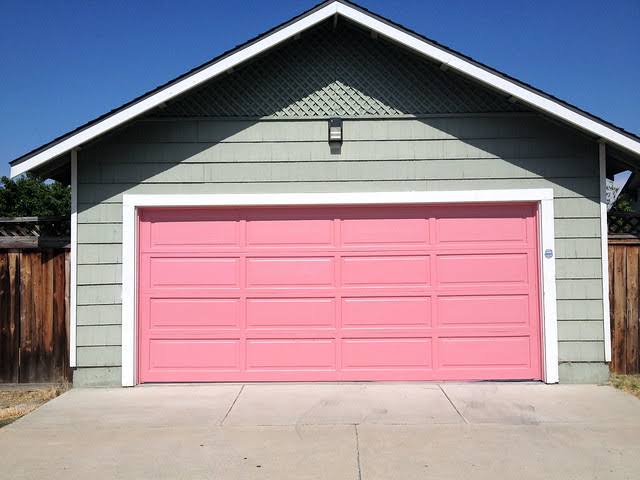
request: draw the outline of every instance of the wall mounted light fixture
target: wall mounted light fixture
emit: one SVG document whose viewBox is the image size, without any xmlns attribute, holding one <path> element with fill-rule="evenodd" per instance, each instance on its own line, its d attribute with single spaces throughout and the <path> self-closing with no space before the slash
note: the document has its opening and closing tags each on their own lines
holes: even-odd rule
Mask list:
<svg viewBox="0 0 640 480">
<path fill-rule="evenodd" d="M 328 127 L 328 140 L 329 144 L 341 144 L 343 140 L 343 120 L 339 118 L 333 118 L 329 120 Z"/>
</svg>

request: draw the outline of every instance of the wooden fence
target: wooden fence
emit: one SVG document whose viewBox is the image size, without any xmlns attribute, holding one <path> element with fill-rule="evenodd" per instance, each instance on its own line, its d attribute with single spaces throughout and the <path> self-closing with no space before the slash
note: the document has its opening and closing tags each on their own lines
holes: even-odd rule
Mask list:
<svg viewBox="0 0 640 480">
<path fill-rule="evenodd" d="M 0 217 L 0 249 L 13 248 L 59 248 L 68 247 L 70 234 L 70 223 L 68 217 L 54 217 Z"/>
<path fill-rule="evenodd" d="M 69 305 L 70 263 L 68 244 L 68 218 L 36 218 L 0 219 L 0 382 L 34 383 L 72 381 L 72 371 L 69 365 Z"/>
<path fill-rule="evenodd" d="M 610 366 L 612 372 L 626 374 L 635 374 L 640 373 L 640 262 L 640 239 L 627 234 L 621 235 L 610 235 L 608 248 L 609 260 L 610 306 L 612 346 L 612 360 Z"/>
</svg>

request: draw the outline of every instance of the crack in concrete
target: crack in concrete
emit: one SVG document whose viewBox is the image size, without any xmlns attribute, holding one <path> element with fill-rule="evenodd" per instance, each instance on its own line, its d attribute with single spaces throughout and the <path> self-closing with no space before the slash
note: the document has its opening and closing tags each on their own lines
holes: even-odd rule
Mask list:
<svg viewBox="0 0 640 480">
<path fill-rule="evenodd" d="M 357 462 L 358 480 L 362 480 L 361 465 L 360 461 L 359 440 L 358 425 L 354 424 L 355 435 L 356 439 L 356 446 Z"/>
<path fill-rule="evenodd" d="M 237 401 L 245 386 L 244 383 L 239 390 L 231 405 L 230 406 L 221 422 L 220 421 L 220 426 L 224 426 L 223 425 L 231 411 L 235 405 Z"/>
<path fill-rule="evenodd" d="M 451 405 L 460 417 L 463 419 L 464 423 L 468 424 L 470 423 L 457 407 L 448 395 L 440 383 L 438 386 L 447 400 L 448 400 Z"/>
</svg>

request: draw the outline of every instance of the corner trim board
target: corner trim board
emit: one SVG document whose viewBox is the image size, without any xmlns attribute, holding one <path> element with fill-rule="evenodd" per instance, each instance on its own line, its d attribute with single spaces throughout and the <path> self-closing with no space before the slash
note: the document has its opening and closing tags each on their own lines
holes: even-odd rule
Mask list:
<svg viewBox="0 0 640 480">
<path fill-rule="evenodd" d="M 609 285 L 608 248 L 608 210 L 606 190 L 606 143 L 602 142 L 598 142 L 599 161 L 600 183 L 600 213 L 601 235 L 602 286 L 603 312 L 604 346 L 604 352 L 605 362 L 610 362 L 612 354 L 611 339 L 610 310 Z"/>
<path fill-rule="evenodd" d="M 175 195 L 123 195 L 123 247 L 122 320 L 122 386 L 133 386 L 137 383 L 136 364 L 137 220 L 137 209 L 147 207 L 251 206 L 342 205 L 464 203 L 535 202 L 539 205 L 540 228 L 539 237 L 540 246 L 542 321 L 543 378 L 546 383 L 557 383 L 559 374 L 555 269 L 555 254 L 548 258 L 543 255 L 545 250 L 554 251 L 554 230 L 553 189 L 539 189 L 410 192 L 322 193 Z"/>
<path fill-rule="evenodd" d="M 554 203 L 553 198 L 541 198 L 539 204 L 540 232 L 540 249 L 539 253 L 542 282 L 542 326 L 544 379 L 545 383 L 559 383 L 559 363 L 556 290 L 555 242 Z M 546 258 L 545 250 L 551 250 L 552 254 L 551 258 Z"/>
<path fill-rule="evenodd" d="M 137 353 L 136 346 L 137 276 L 137 211 L 137 205 L 128 203 L 125 194 L 123 205 L 123 230 L 122 283 L 122 386 L 135 386 L 136 382 L 136 363 Z"/>
<path fill-rule="evenodd" d="M 77 361 L 76 357 L 77 337 L 77 202 L 78 195 L 77 154 L 77 149 L 71 150 L 71 210 L 70 233 L 70 302 L 69 322 L 70 324 L 69 341 L 70 344 L 69 349 L 69 363 L 72 368 L 76 367 Z"/>
</svg>

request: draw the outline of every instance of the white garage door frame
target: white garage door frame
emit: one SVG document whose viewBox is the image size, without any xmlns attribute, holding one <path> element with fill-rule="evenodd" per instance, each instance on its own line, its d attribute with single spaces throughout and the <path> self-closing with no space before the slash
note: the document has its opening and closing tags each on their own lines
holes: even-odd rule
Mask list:
<svg viewBox="0 0 640 480">
<path fill-rule="evenodd" d="M 161 195 L 127 194 L 123 195 L 122 316 L 122 386 L 134 386 L 136 382 L 136 358 L 137 252 L 137 212 L 140 207 L 224 207 L 327 205 L 428 204 L 536 202 L 539 210 L 538 241 L 540 256 L 540 265 L 542 328 L 543 378 L 546 383 L 558 383 L 558 350 L 555 261 L 554 246 L 554 218 L 553 189 L 523 189 L 413 192 L 310 193 L 272 194 L 251 194 Z"/>
</svg>

